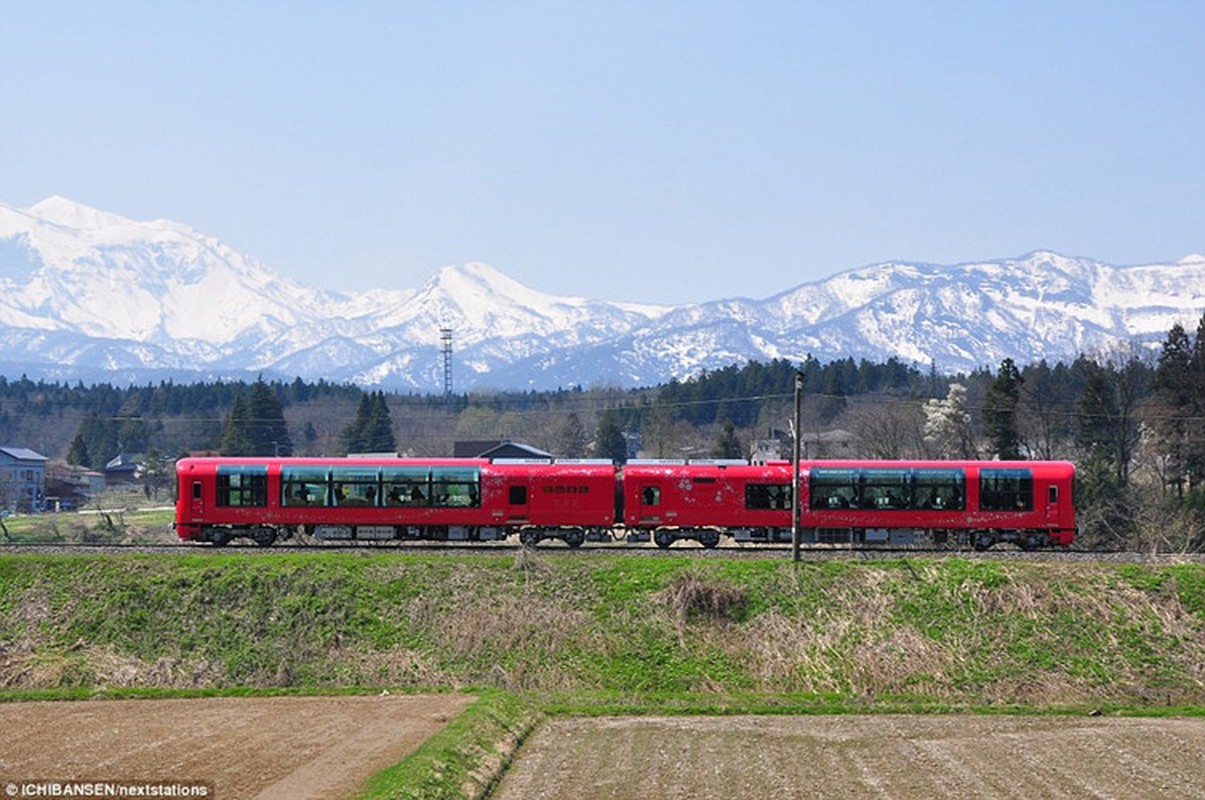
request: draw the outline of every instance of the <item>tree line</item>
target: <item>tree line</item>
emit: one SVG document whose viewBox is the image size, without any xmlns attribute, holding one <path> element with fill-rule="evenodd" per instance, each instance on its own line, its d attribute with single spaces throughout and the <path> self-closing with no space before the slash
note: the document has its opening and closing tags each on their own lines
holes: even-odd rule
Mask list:
<svg viewBox="0 0 1205 800">
<path fill-rule="evenodd" d="M 749 457 L 759 441 L 790 443 L 794 381 L 800 375 L 804 389 L 803 438 L 807 457 L 1069 459 L 1078 464 L 1078 502 L 1089 538 L 1098 545 L 1201 548 L 1205 539 L 1205 315 L 1194 332 L 1174 325 L 1158 350 L 1140 347 L 1051 365 L 1044 361 L 1022 366 L 1009 360 L 965 374 L 943 375 L 892 359 L 879 363 L 849 358 L 823 363 L 810 355 L 798 364 L 783 359 L 730 366 L 649 388 L 473 393 L 451 397 L 393 393 L 319 381 L 161 383 L 136 386 L 65 384 L 0 377 L 0 443 L 31 447 L 52 458 L 97 470 L 122 451 L 173 458 L 186 451 L 207 450 L 233 455 L 339 455 L 351 452 L 399 452 L 423 456 L 450 456 L 454 440 L 507 439 L 525 442 L 563 457 L 602 457 L 621 462 L 634 453 L 655 457 Z"/>
</svg>

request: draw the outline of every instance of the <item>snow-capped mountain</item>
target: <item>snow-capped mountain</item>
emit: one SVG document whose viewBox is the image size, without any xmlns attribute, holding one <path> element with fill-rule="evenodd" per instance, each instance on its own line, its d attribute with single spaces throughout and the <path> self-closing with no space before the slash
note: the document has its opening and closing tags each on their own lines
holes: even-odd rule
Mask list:
<svg viewBox="0 0 1205 800">
<path fill-rule="evenodd" d="M 347 294 L 309 288 L 180 223 L 164 220 L 137 222 L 54 196 L 25 210 L 0 206 L 0 374 L 118 382 L 261 374 L 288 379 L 298 376 L 434 392 L 442 390 L 441 327 L 454 330 L 453 368 L 456 390 L 550 388 L 575 385 L 648 385 L 751 359 L 897 358 L 949 372 L 999 364 L 1000 360 L 1070 359 L 1139 339 L 1159 343 L 1175 321 L 1193 329 L 1205 308 L 1205 256 L 1191 256 L 1173 264 L 1121 267 L 1040 251 L 1014 259 L 957 265 L 886 263 L 853 270 L 761 300 L 734 298 L 681 307 L 605 302 L 539 293 L 481 262 L 444 268 L 416 290 L 372 290 Z"/>
</svg>

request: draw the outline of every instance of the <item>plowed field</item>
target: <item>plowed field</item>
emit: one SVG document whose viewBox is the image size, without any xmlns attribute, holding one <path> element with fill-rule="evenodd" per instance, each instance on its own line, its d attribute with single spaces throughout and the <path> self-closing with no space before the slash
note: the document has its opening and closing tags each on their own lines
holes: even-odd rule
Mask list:
<svg viewBox="0 0 1205 800">
<path fill-rule="evenodd" d="M 1205 720 L 954 716 L 850 716 L 782 717 L 563 719 L 544 725 L 524 747 L 494 797 L 498 800 L 565 797 L 581 800 L 608 798 L 762 800 L 766 798 L 890 798 L 894 800 L 929 800 L 933 798 L 1118 798 L 1205 798 Z"/>
<path fill-rule="evenodd" d="M 220 800 L 326 798 L 349 798 L 370 775 L 397 762 L 464 709 L 474 699 L 465 695 L 247 698 L 0 703 L 0 796 L 20 796 L 24 785 L 39 781 L 203 784 Z"/>
</svg>

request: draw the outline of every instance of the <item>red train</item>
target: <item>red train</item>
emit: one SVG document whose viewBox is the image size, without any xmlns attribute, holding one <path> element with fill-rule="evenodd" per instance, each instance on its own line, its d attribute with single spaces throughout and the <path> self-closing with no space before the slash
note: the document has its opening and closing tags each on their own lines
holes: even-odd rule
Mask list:
<svg viewBox="0 0 1205 800">
<path fill-rule="evenodd" d="M 265 545 L 303 533 L 323 540 L 502 540 L 514 535 L 527 545 L 556 537 L 574 548 L 587 540 L 653 541 L 663 548 L 683 538 L 714 548 L 725 535 L 739 542 L 790 542 L 792 527 L 792 465 L 785 461 L 753 466 L 743 462 L 632 462 L 617 468 L 608 462 L 409 459 L 187 458 L 176 464 L 179 490 L 175 527 L 181 540 L 224 545 L 237 536 Z M 928 545 L 983 549 L 1007 541 L 1026 549 L 1071 546 L 1076 532 L 1073 499 L 1074 465 L 1064 462 L 813 461 L 800 464 L 800 535 L 802 543 Z"/>
</svg>

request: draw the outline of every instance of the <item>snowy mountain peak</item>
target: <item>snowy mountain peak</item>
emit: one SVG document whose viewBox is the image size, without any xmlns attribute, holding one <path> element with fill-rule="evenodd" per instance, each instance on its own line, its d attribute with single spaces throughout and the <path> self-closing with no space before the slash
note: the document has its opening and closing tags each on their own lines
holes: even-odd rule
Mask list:
<svg viewBox="0 0 1205 800">
<path fill-rule="evenodd" d="M 953 265 L 901 261 L 871 265 L 798 286 L 764 300 L 735 298 L 676 308 L 553 296 L 530 287 L 483 262 L 443 267 L 417 290 L 372 290 L 344 295 L 303 286 L 179 222 L 137 222 L 56 196 L 23 210 L 0 205 L 0 373 L 70 380 L 141 381 L 151 378 L 263 374 L 288 380 L 296 376 L 436 392 L 443 388 L 439 328 L 453 328 L 455 388 L 552 388 L 579 385 L 648 385 L 750 360 L 864 358 L 880 361 L 890 357 L 951 371 L 997 365 L 1005 356 L 1023 364 L 1040 358 L 1070 360 L 1137 340 L 1157 344 L 1175 322 L 1193 330 L 1205 308 L 1205 257 L 1193 255 L 1174 263 L 1121 267 L 1041 249 L 1013 258 Z"/>
<path fill-rule="evenodd" d="M 129 219 L 73 201 L 55 194 L 26 209 L 29 214 L 42 220 L 66 227 L 82 230 L 96 230 L 104 228 L 135 224 Z"/>
</svg>

